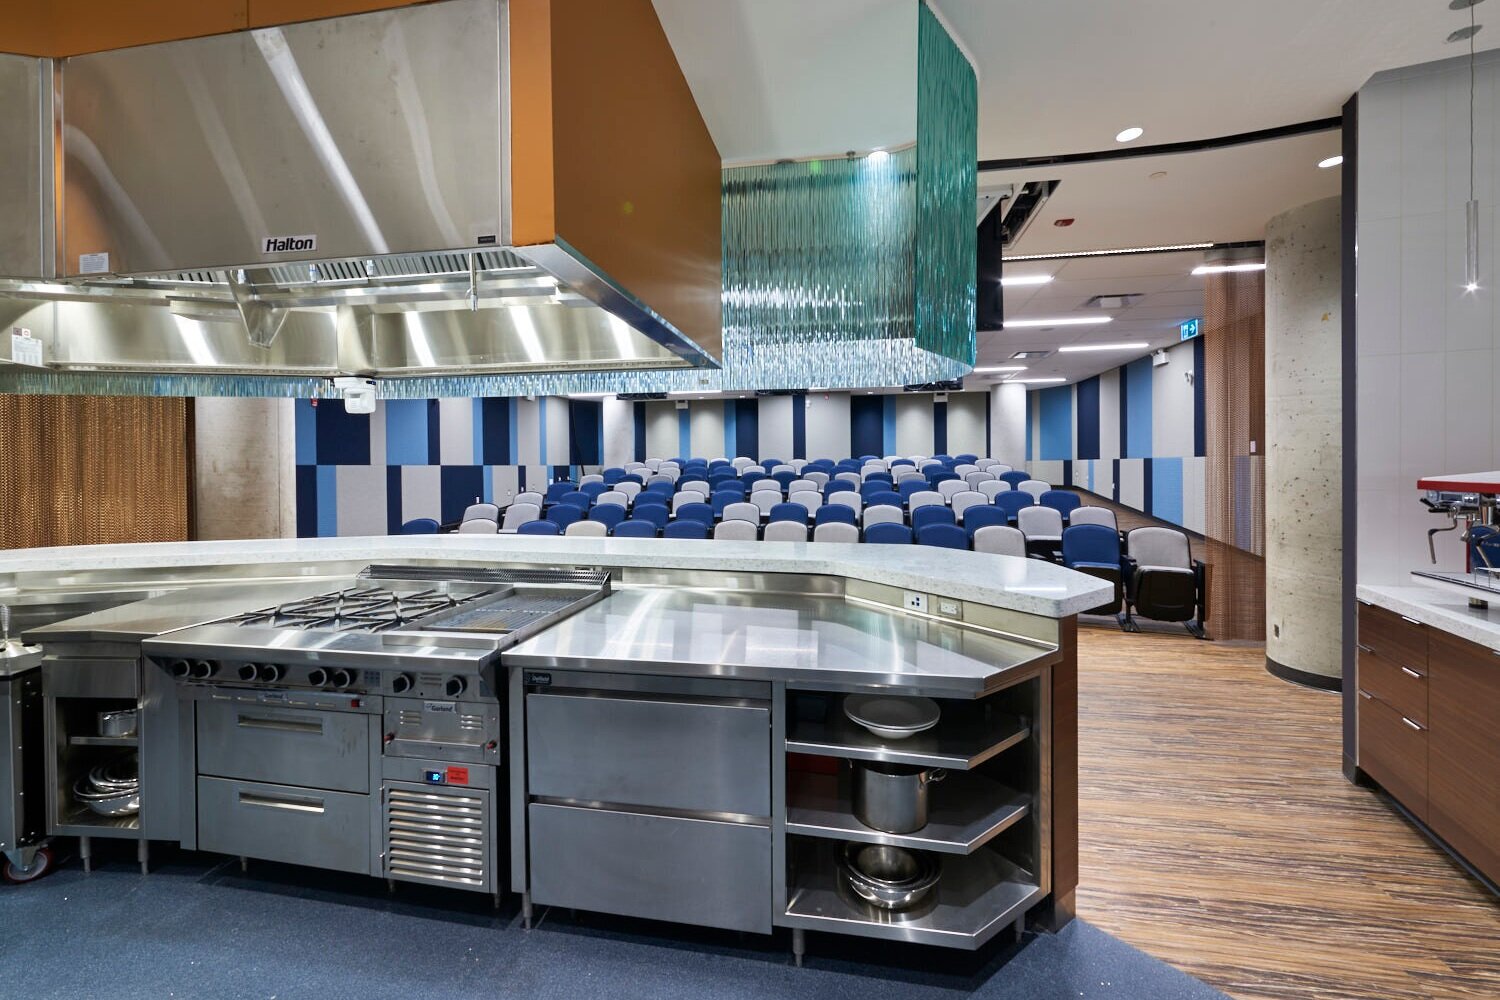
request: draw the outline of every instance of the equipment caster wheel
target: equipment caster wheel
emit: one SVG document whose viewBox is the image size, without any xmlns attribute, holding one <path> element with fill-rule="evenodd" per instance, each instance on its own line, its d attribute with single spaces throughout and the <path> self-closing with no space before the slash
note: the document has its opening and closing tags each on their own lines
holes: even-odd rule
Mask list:
<svg viewBox="0 0 1500 1000">
<path fill-rule="evenodd" d="M 0 878 L 12 883 L 24 883 L 36 880 L 52 870 L 54 863 L 54 855 L 49 847 L 40 847 L 35 852 L 28 865 L 17 864 L 8 857 L 4 858 L 3 865 L 0 869 Z"/>
</svg>

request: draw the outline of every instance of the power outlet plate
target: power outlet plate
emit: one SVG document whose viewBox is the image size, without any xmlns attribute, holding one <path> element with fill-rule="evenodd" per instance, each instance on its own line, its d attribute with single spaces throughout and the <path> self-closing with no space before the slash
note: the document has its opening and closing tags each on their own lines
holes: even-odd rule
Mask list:
<svg viewBox="0 0 1500 1000">
<path fill-rule="evenodd" d="M 939 598 L 938 603 L 938 614 L 943 616 L 956 618 L 961 617 L 961 607 L 958 601 L 950 599 Z"/>
<path fill-rule="evenodd" d="M 928 595 L 921 593 L 907 591 L 903 593 L 903 606 L 906 610 L 923 613 L 928 612 Z"/>
</svg>

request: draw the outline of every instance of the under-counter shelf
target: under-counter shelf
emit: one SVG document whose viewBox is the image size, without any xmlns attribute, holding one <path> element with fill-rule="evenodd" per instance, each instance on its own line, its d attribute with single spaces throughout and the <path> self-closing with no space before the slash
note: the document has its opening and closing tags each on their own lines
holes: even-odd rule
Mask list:
<svg viewBox="0 0 1500 1000">
<path fill-rule="evenodd" d="M 777 924 L 798 928 L 974 950 L 1019 919 L 1043 894 L 1035 876 L 1012 863 L 992 849 L 984 849 L 967 856 L 942 858 L 943 872 L 933 895 L 909 911 L 887 911 L 870 906 L 850 891 L 839 874 L 835 841 L 800 839 L 791 842 L 794 881 L 789 887 L 787 909 Z"/>
<path fill-rule="evenodd" d="M 111 817 L 98 814 L 84 806 L 74 806 L 49 833 L 53 835 L 99 837 L 117 837 L 129 839 L 140 839 L 140 812 L 122 816 Z"/>
<path fill-rule="evenodd" d="M 972 853 L 1031 812 L 1031 796 L 971 772 L 953 772 L 929 788 L 929 823 L 919 831 L 906 834 L 890 834 L 870 828 L 854 816 L 848 780 L 841 776 L 796 772 L 788 776 L 786 829 L 788 834 L 846 841 L 887 844 L 947 854 L 964 855 Z"/>
<path fill-rule="evenodd" d="M 138 738 L 134 736 L 126 737 L 115 737 L 74 735 L 68 738 L 69 744 L 73 746 L 136 748 L 139 744 Z"/>
<path fill-rule="evenodd" d="M 826 721 L 812 721 L 793 717 L 789 722 L 786 748 L 788 752 L 863 760 L 871 760 L 968 771 L 1027 739 L 1031 731 L 1029 721 L 1016 715 L 989 711 L 982 706 L 975 706 L 967 711 L 945 709 L 944 718 L 931 730 L 900 740 L 885 740 L 849 720 L 842 713 L 841 705 L 833 704 Z"/>
</svg>

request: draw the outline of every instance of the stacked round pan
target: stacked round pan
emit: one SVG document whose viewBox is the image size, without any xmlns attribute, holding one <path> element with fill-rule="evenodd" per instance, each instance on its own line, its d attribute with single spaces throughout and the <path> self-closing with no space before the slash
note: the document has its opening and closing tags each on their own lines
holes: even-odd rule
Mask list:
<svg viewBox="0 0 1500 1000">
<path fill-rule="evenodd" d="M 117 817 L 139 813 L 140 797 L 138 766 L 133 757 L 126 757 L 114 762 L 95 766 L 74 785 L 74 797 L 98 815 Z"/>
</svg>

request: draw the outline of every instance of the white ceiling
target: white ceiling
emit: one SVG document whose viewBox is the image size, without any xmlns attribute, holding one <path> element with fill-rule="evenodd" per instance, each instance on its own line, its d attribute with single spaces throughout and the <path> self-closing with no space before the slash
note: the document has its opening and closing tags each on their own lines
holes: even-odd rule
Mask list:
<svg viewBox="0 0 1500 1000">
<path fill-rule="evenodd" d="M 1128 125 L 1146 129 L 1141 145 L 1204 139 L 1331 117 L 1370 76 L 1381 70 L 1459 55 L 1466 50 L 1443 40 L 1470 17 L 1433 0 L 931 0 L 976 60 L 980 83 L 978 152 L 981 159 L 1006 159 L 1118 148 L 1112 137 Z M 721 154 L 729 163 L 874 149 L 913 139 L 914 0 L 653 0 Z M 1339 170 L 1318 170 L 1316 162 L 1339 151 L 1337 131 L 1215 151 L 981 174 L 981 185 L 1051 178 L 1064 182 L 1013 253 L 1041 253 L 1208 241 L 1233 242 L 1262 239 L 1266 221 L 1280 212 L 1339 192 Z M 1007 289 L 1007 316 L 1058 315 L 1100 290 L 1148 292 L 1148 300 L 1108 327 L 1026 332 L 1028 343 L 1060 345 L 1073 336 L 1165 343 L 1175 339 L 1175 321 L 1202 314 L 1201 292 L 1168 283 L 1153 291 L 1125 286 L 1185 275 L 1195 260 L 1163 256 L 1096 260 L 1060 265 L 1059 280 L 1035 297 Z M 1056 374 L 1076 380 L 1129 360 L 1130 356 L 1055 355 L 1027 375 Z M 998 364 L 1021 341 L 1020 331 L 980 336 L 980 365 Z M 1481 24 L 1493 12 L 1496 22 L 1478 36 L 1481 51 L 1500 42 L 1499 2 L 1475 8 Z M 1051 225 L 1060 216 L 1077 219 L 1069 229 Z"/>
</svg>

